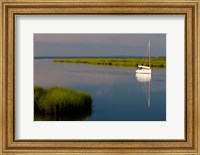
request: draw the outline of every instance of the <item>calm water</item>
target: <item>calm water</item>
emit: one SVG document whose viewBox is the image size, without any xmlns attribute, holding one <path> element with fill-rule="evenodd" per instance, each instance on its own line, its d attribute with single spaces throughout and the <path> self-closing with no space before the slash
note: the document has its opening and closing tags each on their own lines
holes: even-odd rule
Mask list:
<svg viewBox="0 0 200 155">
<path fill-rule="evenodd" d="M 152 76 L 139 76 L 135 74 L 135 68 L 124 67 L 102 66 L 91 65 L 83 64 L 75 64 L 53 63 L 52 60 L 42 59 L 34 59 L 34 84 L 45 87 L 60 86 L 88 92 L 92 96 L 93 102 L 92 111 L 90 114 L 82 116 L 76 116 L 75 118 L 66 116 L 36 116 L 43 120 L 74 120 L 101 121 L 166 121 L 166 69 L 152 69 Z"/>
</svg>

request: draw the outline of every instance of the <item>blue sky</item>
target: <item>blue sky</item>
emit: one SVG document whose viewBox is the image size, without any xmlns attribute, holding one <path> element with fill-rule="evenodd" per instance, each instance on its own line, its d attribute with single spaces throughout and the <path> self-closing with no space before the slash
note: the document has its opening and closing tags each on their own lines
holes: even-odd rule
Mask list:
<svg viewBox="0 0 200 155">
<path fill-rule="evenodd" d="M 83 57 L 100 56 L 147 56 L 147 47 L 149 39 L 151 43 L 151 56 L 166 56 L 166 34 L 115 34 L 117 33 L 111 34 L 83 34 L 51 34 L 35 33 L 33 37 L 34 37 L 34 57 L 43 56 L 63 56 L 67 57 L 70 56 L 74 57 L 78 57 L 85 56 Z"/>
</svg>

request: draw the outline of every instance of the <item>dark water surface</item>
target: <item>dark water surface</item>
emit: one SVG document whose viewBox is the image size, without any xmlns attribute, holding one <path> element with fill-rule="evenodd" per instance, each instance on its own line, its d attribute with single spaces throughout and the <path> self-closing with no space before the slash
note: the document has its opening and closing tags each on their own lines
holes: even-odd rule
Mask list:
<svg viewBox="0 0 200 155">
<path fill-rule="evenodd" d="M 93 100 L 92 107 L 92 112 L 90 115 L 81 117 L 81 116 L 74 118 L 70 116 L 71 119 L 67 119 L 70 117 L 56 116 L 35 116 L 35 120 L 61 121 L 74 120 L 101 121 L 166 121 L 166 69 L 157 69 L 153 68 L 151 76 L 149 75 L 135 75 L 135 68 L 125 67 L 103 66 L 92 65 L 82 64 L 77 64 L 55 63 L 51 60 L 39 59 L 34 59 L 34 84 L 45 87 L 49 87 L 58 86 L 71 88 L 77 90 L 85 91 L 91 95 Z"/>
</svg>

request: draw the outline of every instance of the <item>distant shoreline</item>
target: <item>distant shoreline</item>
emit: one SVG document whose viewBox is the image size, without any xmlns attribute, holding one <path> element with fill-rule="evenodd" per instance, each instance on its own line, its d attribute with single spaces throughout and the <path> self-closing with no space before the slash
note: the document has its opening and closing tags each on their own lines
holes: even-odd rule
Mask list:
<svg viewBox="0 0 200 155">
<path fill-rule="evenodd" d="M 149 66 L 147 58 L 120 58 L 112 58 L 108 57 L 102 58 L 86 58 L 80 57 L 82 58 L 69 58 L 55 59 L 51 60 L 56 63 L 68 63 L 85 64 L 99 65 L 116 66 L 122 66 L 133 67 L 137 67 L 139 65 L 144 65 Z M 151 58 L 150 66 L 153 67 L 161 68 L 165 68 L 166 66 L 166 59 L 165 57 L 163 58 Z"/>
<path fill-rule="evenodd" d="M 63 56 L 48 56 L 50 57 L 46 56 L 39 56 L 39 57 L 37 56 L 33 58 L 36 59 L 72 59 L 79 58 L 77 59 L 84 58 L 146 58 L 143 56 L 97 56 L 99 57 L 91 56 L 81 56 L 83 57 L 71 56 L 67 57 Z M 167 58 L 164 56 L 153 56 L 150 58 Z"/>
</svg>

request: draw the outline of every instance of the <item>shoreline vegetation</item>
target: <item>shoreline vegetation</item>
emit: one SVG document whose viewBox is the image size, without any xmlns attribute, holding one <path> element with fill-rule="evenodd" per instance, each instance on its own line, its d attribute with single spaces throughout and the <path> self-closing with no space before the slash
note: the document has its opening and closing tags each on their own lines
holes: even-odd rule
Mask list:
<svg viewBox="0 0 200 155">
<path fill-rule="evenodd" d="M 35 114 L 50 115 L 66 115 L 71 119 L 73 119 L 73 115 L 74 117 L 81 116 L 86 116 L 91 115 L 92 109 L 92 97 L 88 94 L 84 92 L 80 91 L 76 91 L 68 88 L 61 87 L 57 87 L 45 88 L 38 86 L 34 86 L 34 108 Z"/>
<path fill-rule="evenodd" d="M 148 65 L 148 60 L 145 58 L 65 58 L 61 59 L 54 59 L 53 62 L 58 63 L 73 63 L 84 64 L 101 65 L 118 66 L 133 67 L 137 67 L 139 65 Z M 166 58 L 151 58 L 150 64 L 151 67 L 162 68 L 166 68 Z"/>
</svg>

